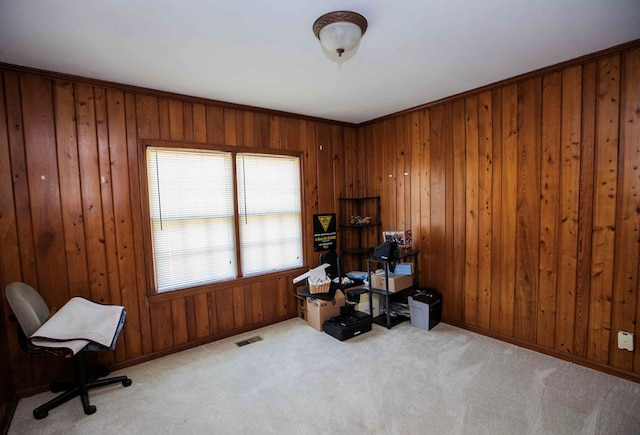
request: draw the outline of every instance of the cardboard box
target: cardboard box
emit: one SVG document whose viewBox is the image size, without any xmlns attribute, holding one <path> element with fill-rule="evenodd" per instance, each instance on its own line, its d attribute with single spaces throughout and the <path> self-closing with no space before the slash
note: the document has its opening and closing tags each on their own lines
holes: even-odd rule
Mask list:
<svg viewBox="0 0 640 435">
<path fill-rule="evenodd" d="M 412 237 L 411 230 L 396 230 L 392 231 L 384 231 L 384 242 L 389 241 L 393 242 L 394 240 L 397 244 L 397 247 L 403 249 L 412 247 Z"/>
<path fill-rule="evenodd" d="M 306 321 L 307 319 L 307 303 L 306 298 L 304 298 L 296 297 L 298 303 L 297 304 L 298 317 Z"/>
<path fill-rule="evenodd" d="M 410 287 L 413 285 L 413 275 L 407 275 L 393 274 L 389 273 L 388 276 L 389 287 L 388 291 L 391 293 L 400 291 Z M 385 282 L 385 274 L 377 274 L 371 276 L 371 287 L 375 289 L 384 290 L 386 289 Z"/>
<path fill-rule="evenodd" d="M 307 308 L 307 321 L 310 326 L 321 332 L 323 331 L 323 323 L 333 317 L 340 315 L 340 307 L 345 305 L 345 295 L 339 290 L 337 289 L 334 300 L 329 301 L 313 298 L 307 298 L 306 302 Z"/>
</svg>

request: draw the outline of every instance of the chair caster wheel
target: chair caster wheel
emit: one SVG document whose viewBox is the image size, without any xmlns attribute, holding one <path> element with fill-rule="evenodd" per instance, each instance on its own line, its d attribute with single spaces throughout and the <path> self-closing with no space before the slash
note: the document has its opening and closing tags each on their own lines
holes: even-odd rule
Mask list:
<svg viewBox="0 0 640 435">
<path fill-rule="evenodd" d="M 128 378 L 122 381 L 122 385 L 125 387 L 130 387 L 128 386 L 132 385 L 132 380 Z"/>
<path fill-rule="evenodd" d="M 40 411 L 38 412 L 34 410 L 33 413 L 34 418 L 40 420 L 45 418 L 48 416 L 48 412 L 46 411 Z"/>
<path fill-rule="evenodd" d="M 97 409 L 96 406 L 92 405 L 89 406 L 84 408 L 84 411 L 86 415 L 91 415 L 95 413 Z"/>
</svg>

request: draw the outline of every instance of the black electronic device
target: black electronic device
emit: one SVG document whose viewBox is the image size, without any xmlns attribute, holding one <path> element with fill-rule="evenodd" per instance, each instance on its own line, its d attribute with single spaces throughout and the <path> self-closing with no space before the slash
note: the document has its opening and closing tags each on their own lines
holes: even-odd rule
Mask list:
<svg viewBox="0 0 640 435">
<path fill-rule="evenodd" d="M 374 252 L 373 257 L 377 260 L 392 262 L 396 259 L 395 258 L 397 247 L 397 243 L 394 241 L 387 241 L 379 245 L 374 248 Z"/>
<path fill-rule="evenodd" d="M 323 326 L 324 331 L 328 334 L 341 341 L 360 335 L 366 332 L 371 331 L 372 327 L 372 317 L 364 312 L 355 311 L 348 314 L 337 316 L 326 321 Z"/>
</svg>

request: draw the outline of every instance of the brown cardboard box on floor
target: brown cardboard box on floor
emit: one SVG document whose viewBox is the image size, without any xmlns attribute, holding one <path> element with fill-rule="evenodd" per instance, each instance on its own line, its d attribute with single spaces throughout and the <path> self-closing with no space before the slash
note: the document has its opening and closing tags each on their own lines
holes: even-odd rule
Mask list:
<svg viewBox="0 0 640 435">
<path fill-rule="evenodd" d="M 340 290 L 336 290 L 334 301 L 329 301 L 313 298 L 307 298 L 307 321 L 310 326 L 321 332 L 323 331 L 323 323 L 333 317 L 340 315 L 340 307 L 345 305 L 345 296 Z"/>
</svg>

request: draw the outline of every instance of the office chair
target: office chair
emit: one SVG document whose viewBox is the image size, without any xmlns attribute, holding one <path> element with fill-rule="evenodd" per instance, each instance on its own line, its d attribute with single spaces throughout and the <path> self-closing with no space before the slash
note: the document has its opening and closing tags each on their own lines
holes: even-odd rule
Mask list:
<svg viewBox="0 0 640 435">
<path fill-rule="evenodd" d="M 20 327 L 17 328 L 19 343 L 22 349 L 29 353 L 47 353 L 59 356 L 70 356 L 59 348 L 47 347 L 34 345 L 31 339 L 32 335 L 50 318 L 50 310 L 46 303 L 38 292 L 33 288 L 22 282 L 15 282 L 8 285 L 5 290 L 5 295 L 14 314 L 9 318 L 13 321 L 17 321 Z M 96 406 L 89 404 L 88 390 L 99 387 L 119 383 L 126 387 L 130 386 L 133 382 L 126 376 L 121 376 L 104 379 L 97 378 L 109 375 L 108 369 L 102 369 L 95 375 L 88 376 L 85 367 L 83 352 L 89 350 L 105 350 L 97 346 L 93 346 L 90 341 L 82 350 L 73 354 L 75 362 L 75 380 L 68 382 L 52 382 L 49 389 L 55 393 L 65 391 L 60 395 L 35 409 L 32 413 L 36 419 L 42 419 L 48 416 L 49 411 L 75 397 L 80 396 L 85 414 L 90 415 L 96 412 Z M 119 324 L 114 324 L 115 332 L 113 340 L 114 344 L 124 323 L 125 313 L 123 309 Z"/>
</svg>

